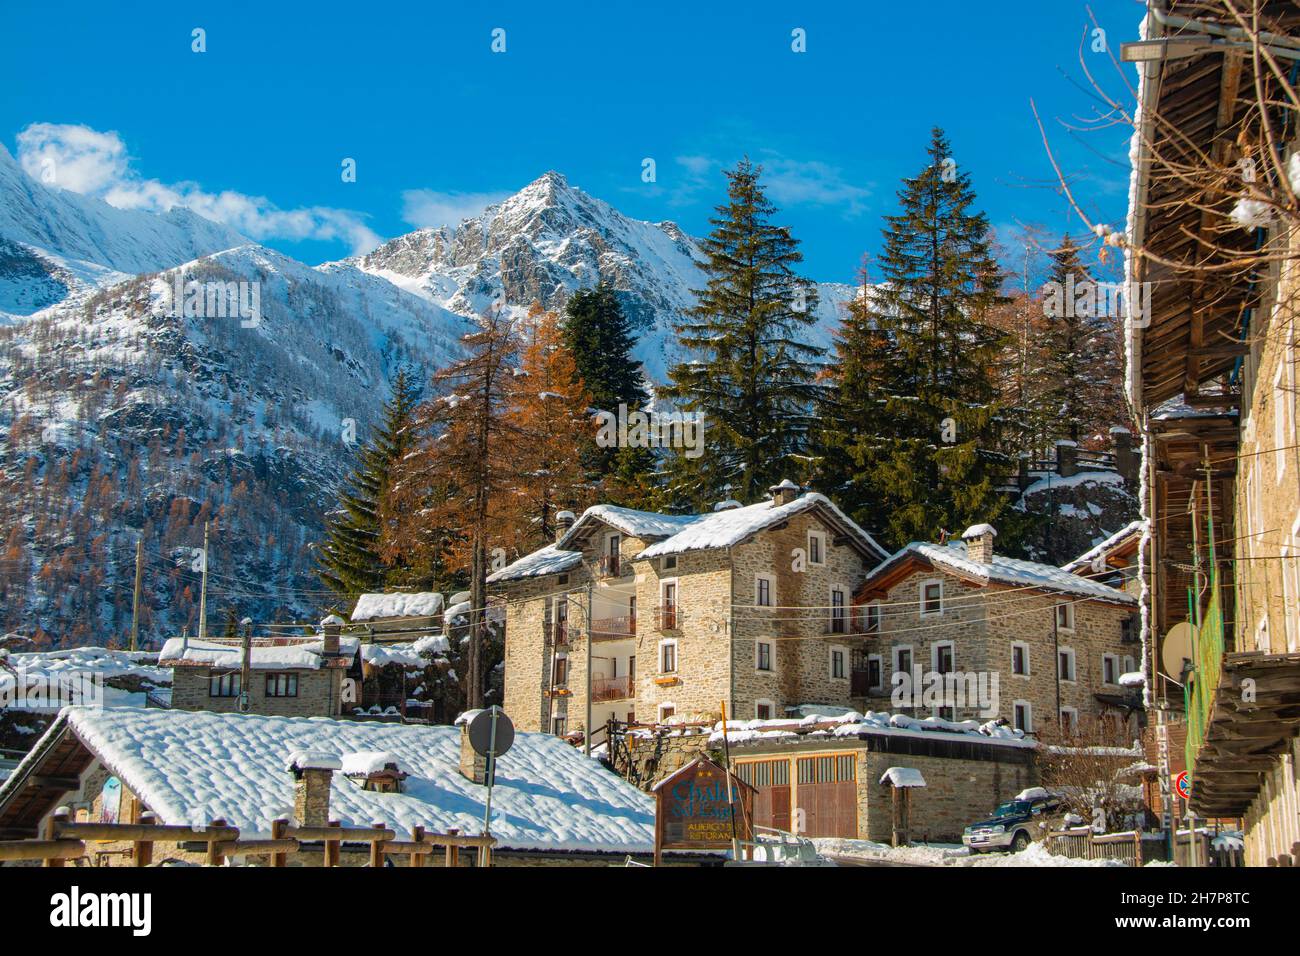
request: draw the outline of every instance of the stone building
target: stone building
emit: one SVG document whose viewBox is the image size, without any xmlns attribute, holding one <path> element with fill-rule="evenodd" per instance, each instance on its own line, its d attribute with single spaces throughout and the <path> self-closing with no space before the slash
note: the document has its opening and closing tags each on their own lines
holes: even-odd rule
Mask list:
<svg viewBox="0 0 1300 956">
<path fill-rule="evenodd" d="M 849 607 L 853 588 L 887 552 L 822 494 L 802 493 L 788 481 L 773 488 L 771 499 L 747 506 L 723 501 L 711 513 L 675 516 L 609 506 L 591 507 L 579 518 L 562 512 L 558 540 L 489 576 L 491 595 L 505 607 L 505 708 L 521 728 L 565 734 L 600 728 L 609 720 L 651 722 L 717 719 L 725 703 L 728 713 L 744 719 L 778 717 L 799 703 L 849 704 L 851 636 Z"/>
<path fill-rule="evenodd" d="M 1118 739 L 1138 731 L 1140 700 L 1119 678 L 1139 669 L 1140 647 L 1134 616 L 1139 601 L 1133 594 L 1053 566 L 1009 558 L 995 552 L 996 530 L 987 524 L 968 528 L 961 541 L 943 544 L 912 542 L 871 571 L 854 594 L 854 630 L 863 636 L 853 658 L 854 701 L 862 697 L 867 708 L 933 716 L 949 721 L 1002 719 L 1028 734 L 1088 732 L 1101 728 Z"/>
<path fill-rule="evenodd" d="M 358 681 L 361 675 L 358 653 L 360 642 L 354 637 L 341 637 L 342 620 L 332 616 L 324 620 L 319 638 L 259 638 L 202 641 L 186 637 L 168 639 L 160 653 L 158 666 L 172 669 L 171 708 L 182 710 L 200 710 L 296 716 L 339 716 L 359 702 Z"/>
<path fill-rule="evenodd" d="M 911 790 L 908 835 L 914 841 L 960 842 L 964 826 L 988 817 L 995 806 L 1038 784 L 1034 742 L 1005 727 L 955 728 L 901 717 L 848 715 L 840 720 L 809 720 L 729 733 L 730 753 L 738 777 L 755 787 L 754 824 L 813 837 L 838 837 L 890 842 L 894 818 L 893 793 L 888 771 L 896 781 L 904 770 L 918 785 Z"/>
</svg>

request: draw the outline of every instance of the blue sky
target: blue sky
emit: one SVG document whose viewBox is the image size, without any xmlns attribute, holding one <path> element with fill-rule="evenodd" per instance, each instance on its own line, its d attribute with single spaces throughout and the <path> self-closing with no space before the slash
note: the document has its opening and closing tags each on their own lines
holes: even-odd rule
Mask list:
<svg viewBox="0 0 1300 956">
<path fill-rule="evenodd" d="M 1090 25 L 1086 4 L 1072 0 L 902 3 L 590 4 L 374 4 L 319 2 L 292 11 L 269 3 L 80 4 L 8 0 L 0 54 L 0 142 L 30 163 L 57 155 L 67 186 L 124 204 L 158 207 L 180 200 L 308 263 L 330 259 L 443 218 L 467 214 L 552 169 L 636 219 L 672 219 L 699 235 L 725 188 L 720 170 L 747 153 L 767 166 L 770 193 L 803 245 L 808 276 L 850 282 L 864 256 L 879 250 L 882 215 L 893 211 L 900 178 L 918 172 L 932 124 L 944 127 L 993 224 L 1038 223 L 1054 231 L 1079 228 L 1059 194 L 1028 104 L 1033 96 L 1088 211 L 1114 224 L 1122 221 L 1127 189 L 1127 134 L 1124 128 L 1074 135 L 1057 123 L 1096 111 L 1079 59 L 1080 40 Z M 1136 34 L 1143 7 L 1134 0 L 1092 0 L 1091 7 L 1113 50 Z M 1085 48 L 1086 63 L 1111 91 L 1124 88 L 1108 57 Z M 342 182 L 343 158 L 356 159 L 357 182 Z M 493 28 L 505 29 L 506 53 L 491 52 Z M 206 31 L 206 53 L 191 52 L 195 27 Z M 795 27 L 806 31 L 805 53 L 790 49 Z M 657 182 L 641 181 L 645 158 L 655 160 Z"/>
</svg>

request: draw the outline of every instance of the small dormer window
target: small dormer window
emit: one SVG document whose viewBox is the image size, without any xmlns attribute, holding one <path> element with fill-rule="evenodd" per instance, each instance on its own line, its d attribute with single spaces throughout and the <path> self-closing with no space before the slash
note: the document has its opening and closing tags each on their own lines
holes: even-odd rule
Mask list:
<svg viewBox="0 0 1300 956">
<path fill-rule="evenodd" d="M 662 566 L 663 570 L 675 570 L 677 567 L 677 556 L 673 555 L 663 557 L 662 562 Z"/>
</svg>

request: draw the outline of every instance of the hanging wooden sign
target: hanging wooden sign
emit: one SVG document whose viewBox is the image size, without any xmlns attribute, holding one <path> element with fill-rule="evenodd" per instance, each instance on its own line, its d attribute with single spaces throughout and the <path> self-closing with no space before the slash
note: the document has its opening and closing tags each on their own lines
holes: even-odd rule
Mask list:
<svg viewBox="0 0 1300 956">
<path fill-rule="evenodd" d="M 733 840 L 751 841 L 754 788 L 712 761 L 702 757 L 681 768 L 655 785 L 656 811 L 656 862 L 663 849 L 703 849 L 732 848 Z"/>
</svg>

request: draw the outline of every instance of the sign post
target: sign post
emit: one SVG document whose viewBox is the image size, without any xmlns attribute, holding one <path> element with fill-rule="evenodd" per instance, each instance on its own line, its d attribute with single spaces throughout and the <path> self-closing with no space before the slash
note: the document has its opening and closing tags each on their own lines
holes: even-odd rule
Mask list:
<svg viewBox="0 0 1300 956">
<path fill-rule="evenodd" d="M 470 723 L 467 731 L 471 745 L 477 754 L 486 757 L 486 770 L 485 781 L 487 788 L 483 829 L 483 836 L 490 836 L 490 820 L 496 758 L 506 753 L 513 744 L 515 734 L 512 721 L 499 706 L 495 704 L 479 713 Z"/>
<path fill-rule="evenodd" d="M 661 864 L 663 849 L 729 849 L 736 852 L 741 840 L 752 841 L 752 811 L 755 789 L 709 759 L 700 757 L 659 782 L 653 789 L 656 800 L 655 836 L 655 865 Z"/>
</svg>

